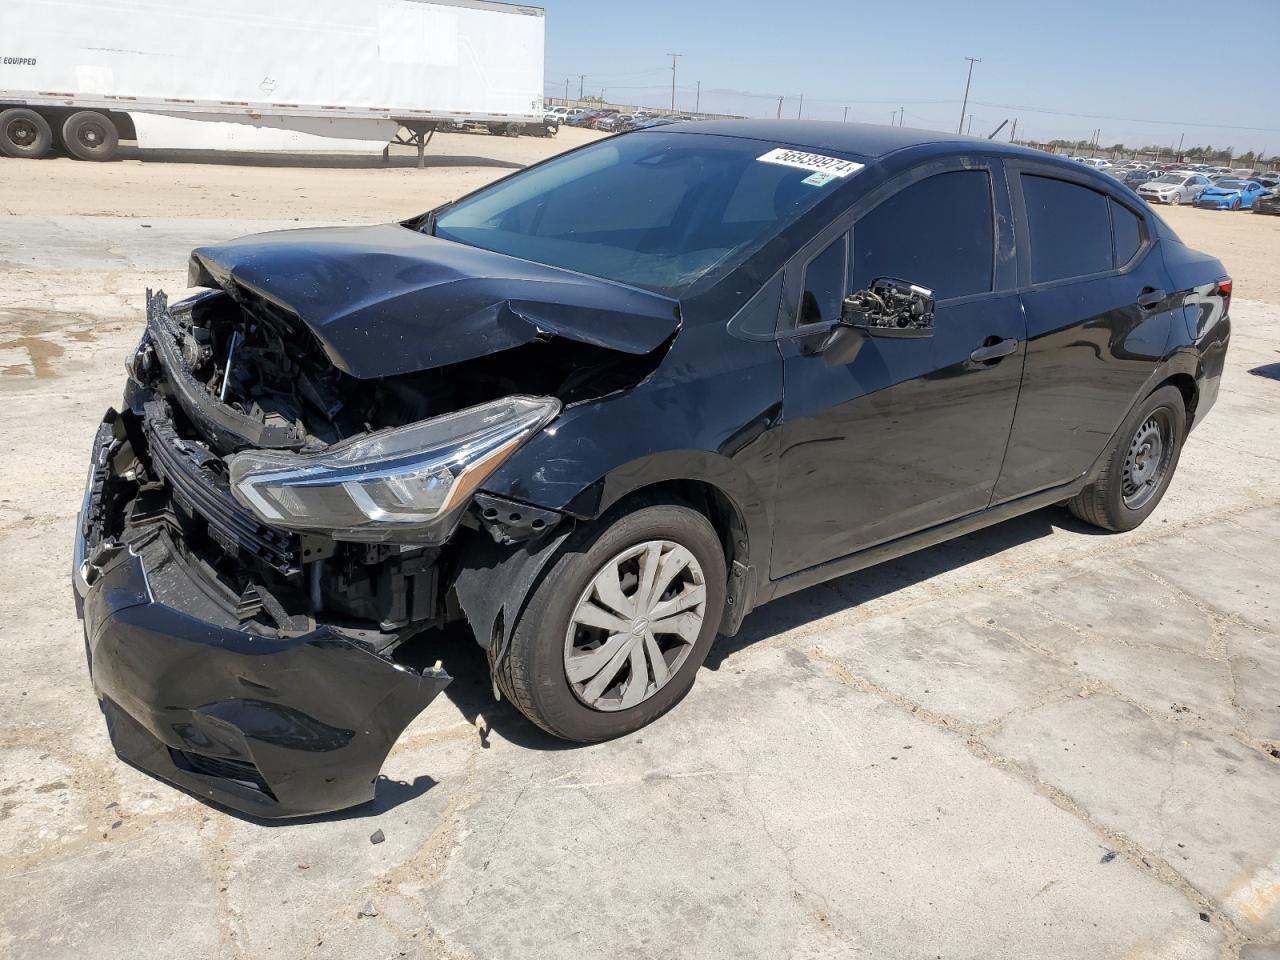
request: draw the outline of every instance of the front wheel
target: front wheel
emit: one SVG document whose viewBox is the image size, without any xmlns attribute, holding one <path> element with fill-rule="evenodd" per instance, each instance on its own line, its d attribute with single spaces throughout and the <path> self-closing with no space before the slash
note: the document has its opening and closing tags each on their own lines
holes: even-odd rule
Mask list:
<svg viewBox="0 0 1280 960">
<path fill-rule="evenodd" d="M 1173 193 L 1170 197 L 1168 203 L 1172 206 L 1176 206 L 1181 204 L 1181 196 L 1177 193 Z"/>
<path fill-rule="evenodd" d="M 1241 206 L 1241 199 L 1237 198 L 1232 201 L 1231 206 L 1231 211 L 1238 211 Z"/>
<path fill-rule="evenodd" d="M 536 725 L 563 739 L 584 742 L 605 741 L 638 730 L 670 709 L 688 692 L 718 630 L 725 602 L 726 564 L 720 539 L 705 515 L 680 503 L 655 503 L 616 516 L 573 535 L 533 593 L 513 633 L 508 652 L 495 671 L 502 692 Z"/>
<path fill-rule="evenodd" d="M 1182 393 L 1171 385 L 1157 390 L 1133 410 L 1118 432 L 1097 479 L 1068 503 L 1069 510 L 1079 519 L 1107 530 L 1121 532 L 1135 529 L 1153 512 L 1165 493 L 1176 469 L 1186 432 L 1186 411 Z"/>
</svg>

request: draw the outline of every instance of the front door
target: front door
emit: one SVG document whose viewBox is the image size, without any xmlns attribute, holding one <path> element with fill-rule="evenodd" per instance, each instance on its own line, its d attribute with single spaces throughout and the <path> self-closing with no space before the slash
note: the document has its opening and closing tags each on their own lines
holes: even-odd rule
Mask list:
<svg viewBox="0 0 1280 960">
<path fill-rule="evenodd" d="M 1009 202 L 1001 163 L 972 157 L 962 163 L 917 170 L 902 176 L 900 189 L 881 192 L 867 211 L 856 211 L 852 229 L 805 253 L 788 272 L 788 287 L 796 306 L 796 328 L 781 340 L 784 361 L 783 443 L 780 458 L 772 575 L 775 579 L 988 507 L 1000 472 L 1018 397 L 1025 347 L 1025 322 L 1017 294 Z M 936 301 L 934 335 L 920 339 L 866 338 L 852 360 L 834 350 L 815 352 L 815 333 L 838 314 L 842 298 L 879 277 L 895 277 L 933 290 Z"/>
</svg>

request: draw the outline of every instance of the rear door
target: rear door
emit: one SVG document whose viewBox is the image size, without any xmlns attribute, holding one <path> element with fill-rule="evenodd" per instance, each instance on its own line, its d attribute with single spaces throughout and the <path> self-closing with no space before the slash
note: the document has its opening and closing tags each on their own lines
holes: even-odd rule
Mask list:
<svg viewBox="0 0 1280 960">
<path fill-rule="evenodd" d="M 779 339 L 784 359 L 783 449 L 780 457 L 772 572 L 775 579 L 986 507 L 998 476 L 1014 413 L 1021 375 L 1025 329 L 1016 292 L 1010 207 L 1000 161 L 971 156 L 931 162 L 901 175 L 859 202 L 845 219 L 814 240 L 787 268 L 784 304 L 789 297 L 793 328 Z M 895 277 L 933 290 L 937 301 L 933 336 L 923 339 L 865 338 L 855 356 L 815 348 L 824 341 L 846 295 L 880 277 Z M 974 351 L 995 346 L 990 359 L 974 359 Z"/>
<path fill-rule="evenodd" d="M 1017 222 L 1020 298 L 1026 313 L 1028 342 L 1023 385 L 1008 451 L 993 502 L 1002 502 L 1070 482 L 1083 474 L 1099 455 L 1165 353 L 1179 301 L 1163 262 L 1149 208 L 1088 179 L 1058 168 L 1011 160 L 1007 165 Z"/>
</svg>

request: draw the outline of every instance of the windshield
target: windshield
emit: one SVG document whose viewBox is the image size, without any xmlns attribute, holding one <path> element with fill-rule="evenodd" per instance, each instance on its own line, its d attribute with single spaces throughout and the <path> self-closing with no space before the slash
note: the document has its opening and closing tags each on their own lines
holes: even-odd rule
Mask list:
<svg viewBox="0 0 1280 960">
<path fill-rule="evenodd" d="M 1183 176 L 1172 174 L 1165 174 L 1158 178 L 1156 182 L 1179 184 L 1183 183 L 1187 178 Z"/>
<path fill-rule="evenodd" d="M 836 188 L 841 177 L 759 159 L 772 151 L 772 143 L 708 135 L 648 131 L 602 141 L 514 176 L 459 202 L 436 219 L 436 236 L 525 259 L 667 293 L 680 292 L 717 266 L 762 244 Z"/>
</svg>

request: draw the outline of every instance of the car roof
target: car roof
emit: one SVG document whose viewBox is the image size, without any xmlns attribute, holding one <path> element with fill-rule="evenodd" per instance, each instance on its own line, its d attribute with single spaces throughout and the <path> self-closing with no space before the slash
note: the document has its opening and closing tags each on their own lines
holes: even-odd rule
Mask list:
<svg viewBox="0 0 1280 960">
<path fill-rule="evenodd" d="M 684 121 L 665 128 L 664 132 L 708 134 L 786 144 L 800 148 L 817 151 L 825 149 L 876 159 L 904 149 L 930 144 L 970 146 L 980 144 L 985 147 L 1009 145 L 975 137 L 902 127 L 829 121 L 789 120 L 749 120 L 708 120 L 696 122 Z M 1048 154 L 1023 148 L 1012 148 L 1042 157 Z"/>
</svg>

